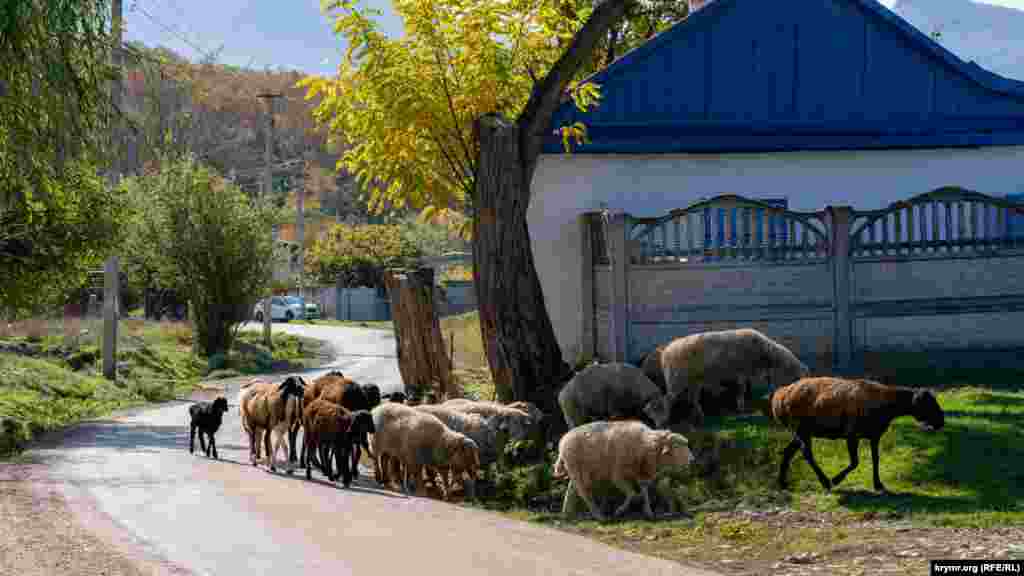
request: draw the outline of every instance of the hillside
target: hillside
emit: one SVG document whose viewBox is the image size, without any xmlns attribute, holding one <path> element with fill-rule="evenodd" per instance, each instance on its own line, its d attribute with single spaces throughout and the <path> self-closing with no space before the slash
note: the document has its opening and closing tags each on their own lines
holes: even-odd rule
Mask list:
<svg viewBox="0 0 1024 576">
<path fill-rule="evenodd" d="M 354 177 L 346 173 L 335 174 L 335 165 L 341 154 L 337 147 L 328 145 L 325 135 L 314 128 L 311 112 L 317 101 L 304 100 L 304 90 L 294 87 L 303 74 L 287 70 L 254 70 L 205 62 L 193 63 L 165 48 L 153 48 L 134 44 L 126 60 L 123 109 L 131 127 L 122 155 L 125 174 L 136 173 L 155 158 L 155 146 L 169 131 L 181 149 L 187 147 L 224 175 L 235 172 L 237 182 L 248 192 L 259 193 L 263 173 L 266 133 L 263 101 L 256 95 L 263 92 L 279 92 L 285 95 L 277 104 L 273 158 L 275 164 L 301 159 L 308 150 L 312 158 L 306 174 L 306 212 L 312 217 L 321 213 L 333 219 L 340 204 L 343 219 L 359 222 L 369 219 L 364 204 L 358 201 Z M 281 202 L 294 206 L 294 191 L 302 180 L 303 165 L 298 161 L 292 168 L 275 173 L 275 178 L 289 177 L 292 192 L 286 200 L 281 182 L 274 183 Z"/>
</svg>

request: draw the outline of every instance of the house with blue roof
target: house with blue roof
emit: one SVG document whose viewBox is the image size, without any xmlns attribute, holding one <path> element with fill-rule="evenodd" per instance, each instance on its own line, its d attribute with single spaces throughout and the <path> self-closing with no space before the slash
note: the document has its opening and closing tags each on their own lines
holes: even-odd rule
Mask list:
<svg viewBox="0 0 1024 576">
<path fill-rule="evenodd" d="M 875 0 L 791 0 L 773 3 L 756 0 L 715 0 L 692 12 L 688 18 L 625 55 L 590 79 L 601 87 L 602 99 L 597 109 L 582 113 L 567 101 L 554 114 L 550 135 L 534 176 L 528 222 L 547 306 L 564 353 L 571 361 L 579 351 L 581 310 L 579 293 L 582 275 L 580 214 L 605 208 L 641 216 L 659 216 L 702 199 L 729 193 L 801 211 L 816 211 L 828 206 L 849 206 L 856 210 L 874 210 L 925 192 L 952 185 L 999 198 L 1024 193 L 1024 83 L 1002 77 L 957 57 Z M 565 152 L 557 128 L 578 121 L 585 124 L 590 141 Z"/>
</svg>

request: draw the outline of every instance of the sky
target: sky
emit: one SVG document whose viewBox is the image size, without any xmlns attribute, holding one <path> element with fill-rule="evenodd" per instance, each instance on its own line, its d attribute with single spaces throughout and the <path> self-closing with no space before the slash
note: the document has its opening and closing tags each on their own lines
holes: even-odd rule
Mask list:
<svg viewBox="0 0 1024 576">
<path fill-rule="evenodd" d="M 343 42 L 333 34 L 331 22 L 320 10 L 320 0 L 124 0 L 126 40 L 140 41 L 149 46 L 163 45 L 193 60 L 222 48 L 218 62 L 261 69 L 282 67 L 308 73 L 329 75 L 334 73 L 344 50 Z M 384 32 L 395 37 L 402 32 L 401 20 L 391 12 L 391 0 L 362 0 L 364 4 L 384 12 L 384 16 L 378 19 Z M 1024 0 L 989 0 L 985 2 L 1024 10 Z M 890 9 L 897 0 L 881 0 Z"/>
</svg>

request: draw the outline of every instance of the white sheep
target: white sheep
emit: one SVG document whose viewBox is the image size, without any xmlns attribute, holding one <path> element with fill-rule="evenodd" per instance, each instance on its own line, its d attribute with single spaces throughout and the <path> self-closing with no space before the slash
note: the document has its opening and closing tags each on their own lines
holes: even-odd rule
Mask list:
<svg viewBox="0 0 1024 576">
<path fill-rule="evenodd" d="M 615 516 L 621 516 L 638 493 L 643 496 L 645 516 L 653 519 L 649 491 L 659 471 L 667 467 L 687 466 L 694 461 L 686 438 L 680 434 L 662 430 L 653 430 L 639 421 L 624 421 L 614 422 L 598 421 L 571 429 L 559 442 L 559 455 L 554 468 L 554 477 L 569 477 L 563 504 L 563 514 L 571 515 L 574 509 L 573 497 L 578 494 L 588 505 L 593 516 L 600 521 L 606 518 L 595 502 L 593 494 L 596 485 L 611 482 L 626 495 L 626 500 L 615 511 Z"/>
<path fill-rule="evenodd" d="M 440 405 L 459 412 L 479 415 L 489 418 L 497 418 L 508 430 L 510 440 L 523 440 L 528 438 L 532 429 L 538 422 L 525 410 L 496 402 L 486 401 L 477 401 L 460 398 L 447 401 Z"/>
<path fill-rule="evenodd" d="M 481 465 L 485 466 L 497 459 L 507 438 L 508 429 L 505 421 L 495 417 L 486 417 L 476 414 L 459 412 L 443 405 L 431 404 L 416 405 L 414 409 L 434 415 L 452 430 L 459 432 L 474 440 L 480 452 Z"/>
<path fill-rule="evenodd" d="M 403 485 L 404 493 L 409 494 L 409 480 L 415 479 L 417 491 L 421 488 L 423 469 L 428 466 L 437 469 L 449 468 L 456 477 L 465 472 L 470 476 L 465 486 L 467 494 L 471 494 L 480 466 L 479 448 L 473 440 L 465 435 L 450 429 L 436 416 L 399 403 L 387 402 L 379 405 L 372 410 L 374 428 L 373 447 L 378 478 L 388 459 L 394 459 L 405 471 Z"/>
<path fill-rule="evenodd" d="M 648 419 L 644 409 L 648 404 L 661 398 L 662 394 L 656 385 L 638 368 L 629 364 L 619 363 L 592 364 L 576 374 L 559 392 L 558 401 L 570 429 L 593 421 L 625 419 Z"/>
<path fill-rule="evenodd" d="M 694 423 L 699 425 L 704 419 L 704 413 L 700 403 L 701 393 L 704 388 L 718 394 L 730 383 L 736 383 L 736 405 L 741 412 L 745 409 L 746 395 L 756 382 L 765 383 L 772 389 L 787 385 L 809 374 L 809 369 L 789 349 L 754 329 L 740 329 L 697 333 L 674 340 L 665 347 L 660 357 L 664 372 L 667 394 L 644 410 L 660 429 L 669 423 L 674 404 L 681 398 L 686 399 L 693 413 Z"/>
</svg>

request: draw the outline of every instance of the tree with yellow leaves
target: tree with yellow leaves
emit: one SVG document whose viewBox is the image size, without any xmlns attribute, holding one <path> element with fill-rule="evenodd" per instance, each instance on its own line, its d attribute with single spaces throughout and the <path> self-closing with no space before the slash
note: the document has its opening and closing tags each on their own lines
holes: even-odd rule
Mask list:
<svg viewBox="0 0 1024 576">
<path fill-rule="evenodd" d="M 598 102 L 599 87 L 578 78 L 594 60 L 594 49 L 623 15 L 629 0 L 613 0 L 571 7 L 543 0 L 393 0 L 394 11 L 405 21 L 405 36 L 394 40 L 383 35 L 372 18 L 374 11 L 359 8 L 352 0 L 332 0 L 324 8 L 333 14 L 336 32 L 345 38 L 349 48 L 335 78 L 309 77 L 299 83 L 307 88 L 307 98 L 322 98 L 314 113 L 317 123 L 328 128 L 333 139 L 345 139 L 350 146 L 339 163 L 371 191 L 370 206 L 379 207 L 386 201 L 422 210 L 423 217 L 446 211 L 467 211 L 472 217 L 463 233 L 473 238 L 474 272 L 484 342 L 500 399 L 533 401 L 547 412 L 555 410 L 554 384 L 568 375 L 545 305 L 525 224 L 532 177 L 553 112 L 566 93 L 584 110 Z M 584 125 L 561 127 L 565 146 L 585 138 Z"/>
</svg>

